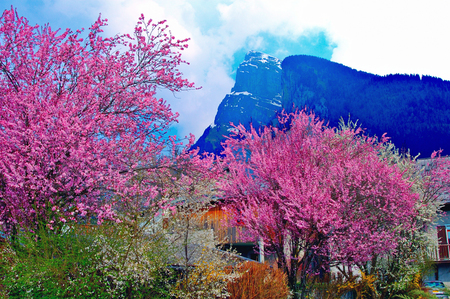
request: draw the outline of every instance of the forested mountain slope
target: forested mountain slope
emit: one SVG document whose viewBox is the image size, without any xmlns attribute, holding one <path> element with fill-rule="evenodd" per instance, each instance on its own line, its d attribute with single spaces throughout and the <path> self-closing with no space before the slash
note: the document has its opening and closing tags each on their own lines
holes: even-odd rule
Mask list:
<svg viewBox="0 0 450 299">
<path fill-rule="evenodd" d="M 227 95 L 219 107 L 214 125 L 208 128 L 196 144 L 204 151 L 219 153 L 221 149 L 220 143 L 229 130 L 229 120 L 236 124 L 240 122 L 247 126 L 252 123 L 256 126 L 276 124 L 276 115 L 283 109 L 290 111 L 296 108 L 310 108 L 335 127 L 340 118 L 356 120 L 366 129 L 368 134 L 380 136 L 386 132 L 397 146 L 405 151 L 409 149 L 413 155 L 421 153 L 421 157 L 429 157 L 433 150 L 444 149 L 444 154 L 450 154 L 450 82 L 434 77 L 414 75 L 394 75 L 380 76 L 355 70 L 340 64 L 312 56 L 301 55 L 286 57 L 280 67 L 276 58 L 271 57 L 271 62 L 261 63 L 263 57 L 270 57 L 262 53 L 250 51 L 239 68 L 236 78 L 236 84 L 231 94 Z M 258 101 L 251 97 L 244 97 L 230 105 L 230 97 L 237 94 L 242 95 L 251 94 L 257 96 Z M 253 63 L 252 71 L 244 72 Z M 221 115 L 233 115 L 233 117 L 221 117 Z M 221 132 L 215 128 L 222 128 Z"/>
</svg>

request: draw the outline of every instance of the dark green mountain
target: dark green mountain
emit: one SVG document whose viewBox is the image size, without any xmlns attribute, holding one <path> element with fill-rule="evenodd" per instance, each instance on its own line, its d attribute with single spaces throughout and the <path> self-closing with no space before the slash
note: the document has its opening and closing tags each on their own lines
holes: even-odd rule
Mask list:
<svg viewBox="0 0 450 299">
<path fill-rule="evenodd" d="M 290 111 L 294 109 L 306 107 L 313 110 L 332 125 L 336 126 L 342 116 L 346 121 L 350 114 L 351 119 L 361 124 L 368 134 L 380 136 L 386 132 L 395 144 L 404 151 L 409 150 L 414 155 L 420 153 L 422 157 L 429 157 L 433 150 L 444 149 L 444 154 L 450 154 L 450 81 L 428 76 L 394 74 L 394 75 L 380 76 L 355 70 L 340 64 L 316 57 L 303 55 L 287 57 L 281 64 L 281 69 L 273 67 L 261 69 L 260 65 L 251 73 L 239 74 L 243 65 L 248 65 L 251 60 L 260 61 L 264 54 L 250 51 L 245 60 L 238 70 L 234 89 L 239 88 L 240 93 L 255 94 L 259 100 L 244 98 L 234 102 L 232 107 L 226 105 L 233 93 L 227 95 L 219 107 L 214 128 L 209 127 L 195 145 L 206 151 L 219 153 L 221 149 L 220 143 L 229 128 L 230 117 L 218 117 L 222 115 L 233 115 L 232 120 L 235 124 L 240 122 L 247 126 L 252 122 L 256 127 L 276 123 L 276 115 L 283 109 Z M 261 99 L 270 104 L 262 108 Z M 262 76 L 268 80 L 258 80 Z M 275 90 L 279 85 L 280 91 Z"/>
</svg>

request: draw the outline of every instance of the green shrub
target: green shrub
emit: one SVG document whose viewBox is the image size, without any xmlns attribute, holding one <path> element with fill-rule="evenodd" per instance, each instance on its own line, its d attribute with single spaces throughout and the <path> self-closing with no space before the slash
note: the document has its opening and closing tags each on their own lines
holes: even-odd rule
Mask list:
<svg viewBox="0 0 450 299">
<path fill-rule="evenodd" d="M 60 232 L 44 229 L 31 233 L 22 232 L 18 235 L 15 243 L 4 246 L 1 250 L 0 276 L 4 291 L 11 298 L 166 298 L 170 298 L 170 286 L 169 282 L 172 274 L 157 254 L 157 250 L 150 250 L 152 246 L 161 245 L 151 243 L 155 240 L 134 239 L 128 228 L 115 224 L 106 224 L 99 226 L 92 226 L 90 230 L 76 224 L 66 225 Z"/>
</svg>

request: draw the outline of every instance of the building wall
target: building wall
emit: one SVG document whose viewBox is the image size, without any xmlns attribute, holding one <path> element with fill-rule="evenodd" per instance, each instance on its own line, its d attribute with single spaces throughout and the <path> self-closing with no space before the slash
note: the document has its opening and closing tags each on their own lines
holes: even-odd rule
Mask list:
<svg viewBox="0 0 450 299">
<path fill-rule="evenodd" d="M 430 272 L 424 280 L 436 280 L 443 281 L 446 287 L 450 288 L 450 263 L 435 263 L 435 270 Z M 443 213 L 440 219 L 436 222 L 436 226 L 445 226 L 447 233 L 447 240 L 449 231 L 450 222 L 450 205 L 448 202 L 448 198 L 445 198 L 447 202 L 442 209 Z M 440 256 L 436 256 L 436 260 L 448 260 L 450 247 L 447 245 L 439 245 L 439 250 L 435 253 Z M 436 243 L 443 244 L 448 243 L 448 241 L 438 240 L 438 234 L 436 230 Z M 444 195 L 448 197 L 448 193 Z"/>
<path fill-rule="evenodd" d="M 450 289 L 450 264 L 437 264 L 435 269 L 426 274 L 423 279 L 426 281 L 432 281 L 436 280 L 443 281 L 446 287 Z"/>
<path fill-rule="evenodd" d="M 222 210 L 220 206 L 215 206 L 208 211 L 205 215 L 205 228 L 212 228 L 218 241 L 225 244 L 230 243 L 244 243 L 249 241 L 243 239 L 242 234 L 243 228 L 234 226 L 229 228 L 227 221 L 229 216 Z"/>
<path fill-rule="evenodd" d="M 445 215 L 444 213 L 441 218 L 440 218 L 436 224 L 437 226 L 444 225 L 450 225 L 450 211 L 444 211 Z"/>
<path fill-rule="evenodd" d="M 450 286 L 450 264 L 442 264 L 437 266 L 438 274 L 438 280 L 443 281 L 445 284 Z"/>
<path fill-rule="evenodd" d="M 219 242 L 225 245 L 225 249 L 232 248 L 243 257 L 262 262 L 267 258 L 270 260 L 274 257 L 266 256 L 262 253 L 258 253 L 255 249 L 256 241 L 248 237 L 244 237 L 245 233 L 245 227 L 235 226 L 230 227 L 227 222 L 228 216 L 220 206 L 215 206 L 208 211 L 205 215 L 205 228 L 213 229 L 215 236 Z"/>
</svg>

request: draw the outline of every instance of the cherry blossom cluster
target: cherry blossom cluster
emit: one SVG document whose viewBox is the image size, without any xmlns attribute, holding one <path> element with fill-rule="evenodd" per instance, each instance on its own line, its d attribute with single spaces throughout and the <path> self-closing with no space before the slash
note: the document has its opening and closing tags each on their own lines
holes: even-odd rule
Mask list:
<svg viewBox="0 0 450 299">
<path fill-rule="evenodd" d="M 236 126 L 237 132 L 225 142 L 224 161 L 229 172 L 221 184 L 228 212 L 234 215 L 234 224 L 244 226 L 249 236 L 263 244 L 265 253 L 276 255 L 280 268 L 287 272 L 291 288 L 296 287 L 296 277 L 300 274 L 301 284 L 306 282 L 306 275 L 334 262 L 349 264 L 365 263 L 375 256 L 392 253 L 401 239 L 403 230 L 414 230 L 413 220 L 417 213 L 415 206 L 419 199 L 419 194 L 412 191 L 412 183 L 400 168 L 386 160 L 379 154 L 388 139 L 384 135 L 380 140 L 365 136 L 360 128 L 333 129 L 327 126 L 315 114 L 302 111 L 283 115 L 279 119 L 282 128 L 267 127 L 257 131 L 252 127 L 249 131 L 242 125 Z"/>
<path fill-rule="evenodd" d="M 50 227 L 78 217 L 93 215 L 99 220 L 116 217 L 115 207 L 118 202 L 134 202 L 138 199 L 148 205 L 155 204 L 160 190 L 152 183 L 153 175 L 169 163 L 161 154 L 168 142 L 166 135 L 170 125 L 177 121 L 177 115 L 164 100 L 155 97 L 156 88 L 165 88 L 175 92 L 195 88 L 193 84 L 184 79 L 178 67 L 185 62 L 181 58 L 181 51 L 187 47 L 188 39 L 179 40 L 172 36 L 165 21 L 155 23 L 141 15 L 133 36 L 127 35 L 104 37 L 101 32 L 107 21 L 100 18 L 89 28 L 85 39 L 81 38 L 84 29 L 74 32 L 70 30 L 54 30 L 49 26 L 31 26 L 26 18 L 20 16 L 13 8 L 3 12 L 0 19 L 0 222 L 6 231 L 16 227 L 44 222 Z M 144 169 L 150 174 L 145 176 L 136 169 Z"/>
</svg>

